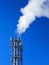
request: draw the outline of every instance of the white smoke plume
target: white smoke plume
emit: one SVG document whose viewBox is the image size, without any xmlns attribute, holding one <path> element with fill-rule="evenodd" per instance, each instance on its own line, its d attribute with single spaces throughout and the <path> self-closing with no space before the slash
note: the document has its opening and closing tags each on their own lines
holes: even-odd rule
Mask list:
<svg viewBox="0 0 49 65">
<path fill-rule="evenodd" d="M 37 18 L 35 17 L 42 17 L 43 16 L 49 18 L 49 0 L 29 0 L 28 4 L 23 8 L 20 9 L 20 10 L 22 14 L 23 15 L 19 18 L 17 26 L 17 30 L 18 34 L 21 34 L 26 31 L 27 28 L 29 28 L 29 25 L 33 22 L 35 22 L 33 21 Z"/>
</svg>

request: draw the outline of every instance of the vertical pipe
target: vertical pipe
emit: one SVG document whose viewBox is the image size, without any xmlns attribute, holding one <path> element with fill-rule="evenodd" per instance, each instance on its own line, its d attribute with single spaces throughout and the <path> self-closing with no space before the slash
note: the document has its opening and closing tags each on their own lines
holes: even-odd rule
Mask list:
<svg viewBox="0 0 49 65">
<path fill-rule="evenodd" d="M 21 41 L 20 39 L 15 40 L 17 39 L 13 39 L 12 42 L 12 65 L 22 65 L 23 61 L 22 60 L 22 45 L 21 43 L 20 45 Z"/>
<path fill-rule="evenodd" d="M 15 43 L 15 65 L 16 65 L 16 41 Z"/>
</svg>

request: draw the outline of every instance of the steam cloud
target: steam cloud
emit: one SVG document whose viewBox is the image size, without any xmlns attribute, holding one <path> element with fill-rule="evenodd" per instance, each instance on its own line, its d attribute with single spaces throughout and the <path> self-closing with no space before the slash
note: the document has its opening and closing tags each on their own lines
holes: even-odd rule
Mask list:
<svg viewBox="0 0 49 65">
<path fill-rule="evenodd" d="M 20 10 L 22 14 L 23 15 L 19 18 L 17 26 L 17 31 L 19 35 L 26 31 L 27 28 L 29 28 L 29 25 L 33 22 L 35 22 L 33 21 L 37 18 L 35 17 L 42 17 L 43 16 L 49 18 L 49 0 L 29 0 L 28 4 L 23 8 L 20 9 Z"/>
</svg>

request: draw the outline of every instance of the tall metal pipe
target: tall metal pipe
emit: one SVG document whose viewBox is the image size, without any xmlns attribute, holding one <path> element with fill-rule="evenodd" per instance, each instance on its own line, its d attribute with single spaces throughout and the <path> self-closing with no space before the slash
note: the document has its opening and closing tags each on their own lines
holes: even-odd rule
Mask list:
<svg viewBox="0 0 49 65">
<path fill-rule="evenodd" d="M 12 62 L 11 61 L 12 64 L 10 65 L 23 65 L 23 63 L 22 59 L 23 61 L 22 54 L 23 51 L 22 42 L 20 38 L 16 39 L 13 39 L 12 37 L 11 42 L 11 49 L 12 53 L 11 51 L 12 55 L 12 60 L 11 58 Z"/>
</svg>

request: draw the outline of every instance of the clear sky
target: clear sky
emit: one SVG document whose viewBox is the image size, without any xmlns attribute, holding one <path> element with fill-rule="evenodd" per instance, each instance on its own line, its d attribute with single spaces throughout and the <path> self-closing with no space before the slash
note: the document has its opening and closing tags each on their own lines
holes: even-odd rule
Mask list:
<svg viewBox="0 0 49 65">
<path fill-rule="evenodd" d="M 23 64 L 26 65 L 45 65 L 49 64 L 49 19 L 45 17 L 40 17 L 42 18 L 36 18 L 36 20 L 30 25 L 30 29 L 29 27 L 26 32 L 22 34 L 21 39 L 22 37 L 23 46 L 24 50 L 23 51 Z M 15 37 L 17 37 L 17 34 L 15 34 L 16 26 L 16 25 L 18 22 L 19 17 L 22 15 L 20 11 L 20 8 L 25 6 L 27 4 L 28 0 L 0 0 L 0 65 L 10 65 L 11 63 L 11 55 L 10 40 L 10 36 Z"/>
</svg>

